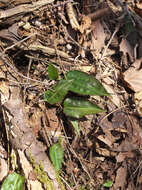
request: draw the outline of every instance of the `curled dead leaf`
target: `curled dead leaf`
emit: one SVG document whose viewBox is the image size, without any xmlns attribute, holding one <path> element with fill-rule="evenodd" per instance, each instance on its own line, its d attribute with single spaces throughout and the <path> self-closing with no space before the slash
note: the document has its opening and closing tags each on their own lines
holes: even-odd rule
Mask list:
<svg viewBox="0 0 142 190">
<path fill-rule="evenodd" d="M 131 66 L 128 70 L 123 73 L 123 75 L 125 82 L 127 82 L 129 89 L 130 87 L 133 91 L 137 92 L 142 91 L 142 71 L 141 66 L 142 58 L 138 59 L 131 65 Z"/>
</svg>

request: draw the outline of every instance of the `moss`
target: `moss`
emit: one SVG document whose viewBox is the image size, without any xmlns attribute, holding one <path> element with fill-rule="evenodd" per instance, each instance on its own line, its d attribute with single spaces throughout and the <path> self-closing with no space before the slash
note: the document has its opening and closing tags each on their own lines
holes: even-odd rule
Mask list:
<svg viewBox="0 0 142 190">
<path fill-rule="evenodd" d="M 47 174 L 44 170 L 44 168 L 41 162 L 40 165 L 36 164 L 34 160 L 31 155 L 30 153 L 29 156 L 29 157 L 35 172 L 36 172 L 38 180 L 46 186 L 46 190 L 54 190 L 53 184 L 51 180 L 49 178 Z"/>
<path fill-rule="evenodd" d="M 30 153 L 29 154 L 30 162 L 31 162 L 35 172 L 36 172 L 38 180 L 46 186 L 46 190 L 55 190 L 53 186 L 52 180 L 50 180 L 47 174 L 44 170 L 43 164 L 41 162 L 40 165 L 36 164 L 33 157 L 32 157 Z M 61 190 L 65 190 L 65 187 L 61 179 L 60 180 L 59 172 L 56 172 L 56 178 L 60 186 L 61 186 Z"/>
</svg>

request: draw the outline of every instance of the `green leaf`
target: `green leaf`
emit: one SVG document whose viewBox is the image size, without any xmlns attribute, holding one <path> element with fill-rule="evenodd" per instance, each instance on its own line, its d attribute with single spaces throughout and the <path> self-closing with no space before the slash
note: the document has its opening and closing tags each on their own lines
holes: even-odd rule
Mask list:
<svg viewBox="0 0 142 190">
<path fill-rule="evenodd" d="M 85 99 L 79 98 L 67 98 L 66 100 L 65 98 L 64 105 L 64 110 L 63 110 L 66 115 L 72 117 L 79 119 L 80 118 L 86 115 L 100 113 L 98 112 L 102 112 L 106 111 L 104 110 L 98 106 Z"/>
<path fill-rule="evenodd" d="M 72 70 L 74 71 L 70 71 L 66 74 L 66 78 L 69 80 L 70 80 L 74 79 L 71 86 L 70 86 L 69 90 L 76 93 L 83 95 L 95 95 L 104 96 L 108 96 L 109 94 L 102 85 L 99 81 L 92 76 L 84 72 L 79 71 L 77 70 Z"/>
<path fill-rule="evenodd" d="M 51 146 L 49 152 L 50 158 L 52 162 L 54 167 L 56 170 L 57 171 L 59 171 L 60 170 L 62 166 L 63 156 L 63 150 L 60 143 L 59 142 Z"/>
<path fill-rule="evenodd" d="M 62 102 L 62 101 L 68 92 L 70 86 L 73 80 L 60 80 L 58 84 L 54 85 L 51 90 L 46 91 L 44 94 L 44 100 L 51 104 L 59 103 Z"/>
<path fill-rule="evenodd" d="M 58 79 L 58 70 L 52 65 L 54 64 L 49 64 L 48 69 L 48 75 L 50 80 L 54 80 Z"/>
<path fill-rule="evenodd" d="M 24 190 L 24 176 L 20 176 L 20 175 L 14 172 L 14 173 L 9 174 L 8 176 L 4 181 L 2 185 L 2 186 L 1 190 Z"/>
<path fill-rule="evenodd" d="M 69 119 L 71 120 L 68 121 L 70 121 L 74 128 L 76 134 L 80 137 L 80 129 L 78 125 L 78 120 Z"/>
<path fill-rule="evenodd" d="M 106 187 L 112 187 L 113 183 L 111 180 L 107 180 L 109 181 L 105 182 L 103 186 Z"/>
</svg>

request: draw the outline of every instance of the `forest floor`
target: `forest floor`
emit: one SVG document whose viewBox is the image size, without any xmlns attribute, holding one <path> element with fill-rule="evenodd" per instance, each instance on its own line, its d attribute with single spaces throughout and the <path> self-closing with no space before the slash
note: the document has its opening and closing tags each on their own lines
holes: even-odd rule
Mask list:
<svg viewBox="0 0 142 190">
<path fill-rule="evenodd" d="M 0 183 L 2 190 L 5 190 L 4 181 L 8 175 L 14 172 L 25 178 L 24 185 L 24 190 L 106 190 L 142 190 L 142 151 L 141 147 L 142 141 L 142 24 L 142 1 L 124 0 L 10 0 L 2 0 L 0 3 L 0 100 L 1 104 L 0 111 Z M 100 82 L 97 90 L 97 94 L 86 93 L 86 87 L 85 78 L 79 82 L 79 75 L 75 74 L 78 89 L 81 93 L 69 89 L 70 84 L 61 79 L 68 77 L 67 72 L 77 70 L 81 73 L 87 73 L 86 77 L 96 78 Z M 77 103 L 73 103 L 71 112 L 67 113 L 66 106 L 67 100 L 72 100 L 72 98 L 87 98 L 91 103 L 96 104 L 106 111 L 101 113 L 89 112 L 90 107 L 84 107 L 85 104 Z M 110 94 L 101 94 L 101 90 L 104 89 Z M 80 109 L 84 109 L 86 114 L 80 115 Z M 15 189 L 22 190 L 22 187 L 18 187 L 15 182 Z M 62 82 L 67 85 L 62 86 Z"/>
</svg>

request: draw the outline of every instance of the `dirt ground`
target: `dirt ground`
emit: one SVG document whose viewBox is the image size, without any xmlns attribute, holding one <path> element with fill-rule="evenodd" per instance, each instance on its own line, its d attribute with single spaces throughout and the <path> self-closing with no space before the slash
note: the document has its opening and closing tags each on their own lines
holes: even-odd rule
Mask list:
<svg viewBox="0 0 142 190">
<path fill-rule="evenodd" d="M 0 7 L 0 119 L 0 185 L 2 185 L 4 180 L 10 173 L 15 172 L 21 175 L 25 176 L 24 190 L 108 190 L 142 190 L 142 151 L 141 147 L 142 141 L 142 3 L 138 0 L 35 0 L 0 0 Z M 110 95 L 106 96 L 88 95 L 85 97 L 105 110 L 105 112 L 87 115 L 77 119 L 73 120 L 69 117 L 64 110 L 63 102 L 53 104 L 45 100 L 45 92 L 53 88 L 51 87 L 66 76 L 67 71 L 78 70 L 96 78 L 103 86 Z M 58 176 L 50 156 L 50 147 L 60 141 L 63 154 L 62 164 Z M 58 71 L 58 77 L 52 81 L 49 71 L 49 64 L 53 69 L 53 73 Z M 77 93 L 69 92 L 66 97 L 79 97 Z"/>
</svg>

